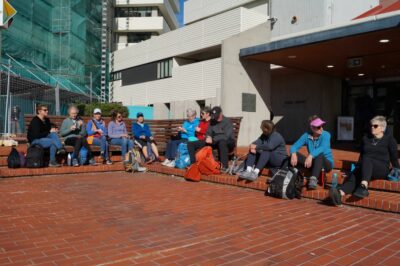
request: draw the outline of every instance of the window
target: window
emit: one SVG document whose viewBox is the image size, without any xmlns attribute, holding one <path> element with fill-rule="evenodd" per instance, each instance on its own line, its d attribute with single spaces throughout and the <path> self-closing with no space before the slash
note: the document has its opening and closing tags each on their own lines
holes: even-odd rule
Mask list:
<svg viewBox="0 0 400 266">
<path fill-rule="evenodd" d="M 139 33 L 135 32 L 131 32 L 127 34 L 128 39 L 128 43 L 138 43 L 142 41 L 150 39 L 152 35 L 152 33 L 147 32 Z"/>
<path fill-rule="evenodd" d="M 157 79 L 161 79 L 171 77 L 172 75 L 172 71 L 173 63 L 172 58 L 158 62 L 157 65 Z"/>
<path fill-rule="evenodd" d="M 110 74 L 110 80 L 112 81 L 121 80 L 121 72 L 119 71 L 120 72 L 115 72 Z"/>
<path fill-rule="evenodd" d="M 158 8 L 154 7 L 123 7 L 119 8 L 116 8 L 115 11 L 115 17 L 150 17 L 152 16 L 152 12 L 153 10 L 157 10 L 158 12 Z M 157 11 L 156 15 L 158 13 Z"/>
</svg>

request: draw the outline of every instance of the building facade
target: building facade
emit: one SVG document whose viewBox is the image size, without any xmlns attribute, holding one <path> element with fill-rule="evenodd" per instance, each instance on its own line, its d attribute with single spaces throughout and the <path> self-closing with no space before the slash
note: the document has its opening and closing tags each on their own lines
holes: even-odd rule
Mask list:
<svg viewBox="0 0 400 266">
<path fill-rule="evenodd" d="M 287 68 L 262 60 L 249 60 L 239 57 L 240 51 L 245 48 L 287 39 L 295 35 L 301 34 L 307 36 L 313 32 L 350 23 L 356 17 L 380 4 L 380 0 L 355 0 L 351 1 L 337 0 L 317 0 L 305 1 L 294 0 L 268 1 L 254 0 L 228 1 L 190 0 L 185 3 L 185 27 L 141 43 L 133 48 L 122 49 L 113 54 L 113 81 L 114 99 L 128 106 L 153 106 L 154 118 L 183 118 L 187 107 L 193 107 L 199 109 L 205 105 L 220 105 L 228 116 L 243 116 L 243 120 L 239 138 L 239 145 L 246 145 L 259 135 L 259 121 L 272 117 L 272 111 L 279 129 L 288 141 L 294 141 L 300 133 L 307 129 L 307 117 L 317 113 L 327 120 L 327 129 L 335 134 L 337 116 L 342 115 L 352 115 L 351 108 L 344 98 L 349 93 L 344 87 L 345 83 L 359 83 L 336 75 L 327 75 L 298 68 Z"/>
<path fill-rule="evenodd" d="M 118 50 L 141 42 L 178 28 L 178 23 L 176 15 L 180 11 L 179 0 L 140 0 L 136 1 L 124 0 L 115 0 L 114 3 L 112 24 L 113 22 L 113 50 Z"/>
</svg>

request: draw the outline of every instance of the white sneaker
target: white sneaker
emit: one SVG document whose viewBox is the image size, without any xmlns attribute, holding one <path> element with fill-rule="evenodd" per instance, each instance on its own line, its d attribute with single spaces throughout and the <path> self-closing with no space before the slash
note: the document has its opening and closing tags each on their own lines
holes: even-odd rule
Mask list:
<svg viewBox="0 0 400 266">
<path fill-rule="evenodd" d="M 167 159 L 165 159 L 161 164 L 165 166 L 167 166 L 171 161 Z"/>
<path fill-rule="evenodd" d="M 175 160 L 171 160 L 173 161 L 169 161 L 171 162 L 166 165 L 168 167 L 174 168 L 175 166 Z"/>
<path fill-rule="evenodd" d="M 137 170 L 139 172 L 146 172 L 147 170 L 147 168 L 145 167 L 141 167 L 139 166 Z"/>
</svg>

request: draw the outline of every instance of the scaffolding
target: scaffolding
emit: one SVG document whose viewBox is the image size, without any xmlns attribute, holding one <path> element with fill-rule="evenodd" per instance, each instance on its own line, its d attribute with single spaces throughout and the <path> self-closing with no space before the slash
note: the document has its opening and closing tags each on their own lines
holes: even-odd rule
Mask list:
<svg viewBox="0 0 400 266">
<path fill-rule="evenodd" d="M 11 118 L 9 111 L 4 111 L 18 104 L 22 112 L 32 114 L 36 103 L 44 103 L 49 104 L 51 114 L 58 112 L 65 114 L 67 105 L 72 102 L 87 102 L 93 100 L 102 100 L 106 97 L 101 97 L 102 87 L 102 76 L 107 74 L 102 72 L 103 55 L 102 44 L 102 7 L 102 0 L 32 0 L 28 1 L 16 0 L 10 0 L 10 2 L 18 11 L 10 28 L 1 32 L 0 103 L 0 132 L 7 132 L 4 121 Z M 55 95 L 59 95 L 58 104 Z M 9 79 L 9 86 L 6 85 Z"/>
</svg>

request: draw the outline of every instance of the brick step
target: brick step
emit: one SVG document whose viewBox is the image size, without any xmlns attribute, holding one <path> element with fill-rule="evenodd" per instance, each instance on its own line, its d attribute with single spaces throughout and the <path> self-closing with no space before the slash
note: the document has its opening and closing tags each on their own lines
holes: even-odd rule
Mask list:
<svg viewBox="0 0 400 266">
<path fill-rule="evenodd" d="M 0 156 L 0 168 L 7 167 L 7 157 L 2 156 L 1 158 Z M 121 156 L 119 155 L 112 155 L 111 158 L 112 161 L 115 162 L 121 162 L 122 160 Z M 94 157 L 97 163 L 102 163 L 102 158 L 99 156 L 95 154 L 95 157 Z M 59 157 L 59 163 L 61 163 L 66 164 L 65 159 L 60 159 Z"/>
<path fill-rule="evenodd" d="M 400 194 L 391 192 L 370 190 L 370 197 L 361 200 L 354 198 L 350 195 L 343 197 L 343 204 L 352 206 L 363 207 L 376 210 L 400 213 Z M 251 182 L 243 180 L 238 180 L 237 176 L 223 175 L 215 175 L 205 176 L 203 175 L 201 180 L 210 182 L 241 187 L 259 190 L 265 192 L 268 186 L 266 183 L 267 176 L 260 176 L 255 182 Z M 179 176 L 184 176 L 185 170 L 163 166 L 160 164 L 152 164 L 148 166 L 150 171 L 165 174 Z M 303 197 L 312 199 L 325 201 L 328 197 L 328 190 L 320 187 L 316 190 L 308 190 L 304 187 L 303 193 Z"/>
<path fill-rule="evenodd" d="M 50 168 L 51 167 L 39 168 L 22 168 L 14 169 L 4 168 L 0 168 L 0 177 L 8 178 L 9 177 L 31 176 L 48 175 L 73 174 L 84 173 L 105 172 L 120 171 L 124 171 L 124 167 L 121 161 L 112 165 L 101 164 L 94 166 L 82 166 L 78 167 L 66 166 Z"/>
</svg>

